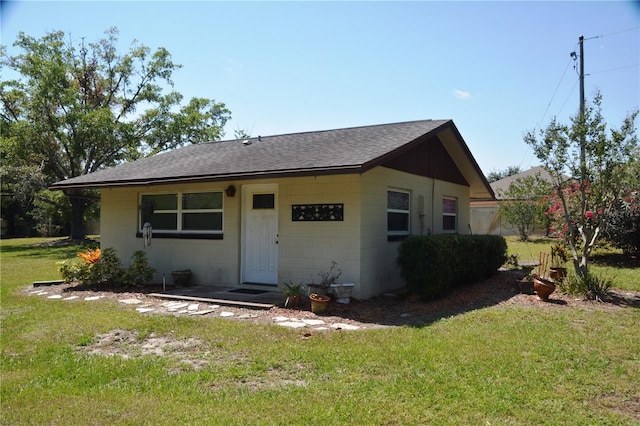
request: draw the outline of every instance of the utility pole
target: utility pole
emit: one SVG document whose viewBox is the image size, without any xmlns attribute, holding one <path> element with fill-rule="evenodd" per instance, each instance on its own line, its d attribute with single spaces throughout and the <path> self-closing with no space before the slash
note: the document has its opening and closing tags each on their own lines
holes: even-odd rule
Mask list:
<svg viewBox="0 0 640 426">
<path fill-rule="evenodd" d="M 580 54 L 580 71 L 579 75 L 580 81 L 580 115 L 583 116 L 585 111 L 584 85 L 584 49 L 583 44 L 584 40 L 584 36 L 581 35 L 579 38 Z"/>
<path fill-rule="evenodd" d="M 586 160 L 586 132 L 587 132 L 585 116 L 585 108 L 584 81 L 584 37 L 582 34 L 579 38 L 580 64 L 580 75 L 579 73 L 580 86 L 579 124 L 582 128 L 580 132 L 580 162 L 581 186 L 586 184 L 587 167 Z M 582 195 L 582 208 L 584 214 L 587 207 L 586 199 L 584 195 L 584 191 L 581 191 Z"/>
<path fill-rule="evenodd" d="M 585 109 L 584 81 L 584 36 L 582 35 L 579 37 L 580 65 L 579 79 L 580 83 L 580 94 L 579 117 L 579 122 L 583 125 L 585 125 L 584 121 Z M 586 166 L 585 141 L 585 137 L 584 132 L 586 132 L 586 129 L 584 129 L 581 136 L 580 145 L 580 156 L 581 168 L 584 173 Z"/>
</svg>

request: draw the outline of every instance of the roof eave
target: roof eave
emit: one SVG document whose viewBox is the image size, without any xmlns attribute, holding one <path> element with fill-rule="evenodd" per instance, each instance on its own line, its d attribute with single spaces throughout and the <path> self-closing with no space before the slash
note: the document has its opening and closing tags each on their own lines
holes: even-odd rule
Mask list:
<svg viewBox="0 0 640 426">
<path fill-rule="evenodd" d="M 65 181 L 55 183 L 48 188 L 51 190 L 84 189 L 94 189 L 137 186 L 145 186 L 182 183 L 193 183 L 227 181 L 241 179 L 261 179 L 281 177 L 293 177 L 312 176 L 336 174 L 362 173 L 367 170 L 363 165 L 348 165 L 346 166 L 310 168 L 306 169 L 276 170 L 223 174 L 219 175 L 205 175 L 182 177 L 173 177 L 129 180 L 119 180 L 96 182 L 65 183 Z"/>
</svg>

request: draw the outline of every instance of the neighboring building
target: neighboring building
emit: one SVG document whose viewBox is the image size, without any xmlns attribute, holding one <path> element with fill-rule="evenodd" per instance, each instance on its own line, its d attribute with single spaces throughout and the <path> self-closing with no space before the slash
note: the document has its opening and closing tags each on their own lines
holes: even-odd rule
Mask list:
<svg viewBox="0 0 640 426">
<path fill-rule="evenodd" d="M 447 233 L 469 233 L 470 200 L 493 199 L 493 192 L 453 122 L 449 120 L 425 120 L 420 121 L 281 135 L 192 145 L 54 184 L 51 189 L 78 188 L 97 188 L 101 190 L 101 246 L 114 248 L 123 260 L 129 259 L 134 251 L 143 249 L 143 224 L 149 221 L 153 228 L 152 244 L 147 250 L 150 265 L 156 269 L 156 280 L 178 269 L 192 269 L 196 284 L 229 287 L 263 288 L 287 281 L 306 283 L 319 280 L 318 273 L 329 269 L 333 260 L 342 272 L 341 281 L 355 283 L 353 297 L 364 299 L 404 286 L 396 263 L 400 241 L 410 234 Z"/>
<path fill-rule="evenodd" d="M 537 174 L 542 179 L 552 183 L 552 179 L 547 170 L 540 166 L 537 166 L 523 172 L 503 178 L 490 184 L 495 195 L 495 199 L 480 200 L 471 200 L 471 224 L 472 232 L 476 234 L 483 234 L 507 236 L 514 235 L 518 235 L 517 229 L 503 220 L 499 212 L 499 202 L 504 199 L 502 195 L 516 179 L 530 177 L 535 177 Z M 544 233 L 545 229 L 540 229 L 539 232 Z"/>
</svg>

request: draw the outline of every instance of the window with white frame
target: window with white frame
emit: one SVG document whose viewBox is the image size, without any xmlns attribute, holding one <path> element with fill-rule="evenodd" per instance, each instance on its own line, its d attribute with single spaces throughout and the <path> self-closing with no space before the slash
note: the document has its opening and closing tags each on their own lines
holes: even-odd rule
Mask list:
<svg viewBox="0 0 640 426">
<path fill-rule="evenodd" d="M 442 205 L 443 209 L 443 218 L 442 225 L 443 231 L 448 232 L 453 232 L 457 231 L 457 198 L 445 197 L 444 196 Z"/>
<path fill-rule="evenodd" d="M 391 189 L 387 193 L 387 213 L 388 235 L 391 236 L 404 236 L 409 235 L 410 229 L 410 192 L 401 190 Z"/>
<path fill-rule="evenodd" d="M 151 223 L 154 231 L 160 231 L 222 233 L 223 227 L 223 192 L 204 192 L 157 194 L 145 194 L 141 196 L 140 204 L 141 208 L 139 230 L 147 222 Z"/>
</svg>

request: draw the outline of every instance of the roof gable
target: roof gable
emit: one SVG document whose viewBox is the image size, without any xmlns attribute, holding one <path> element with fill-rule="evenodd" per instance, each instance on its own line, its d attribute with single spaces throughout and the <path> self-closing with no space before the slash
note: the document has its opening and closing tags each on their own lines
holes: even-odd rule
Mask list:
<svg viewBox="0 0 640 426">
<path fill-rule="evenodd" d="M 382 164 L 386 167 L 418 175 L 454 183 L 466 186 L 470 186 L 449 154 L 446 150 L 437 136 L 427 138 L 420 144 L 414 148 Z"/>
</svg>

